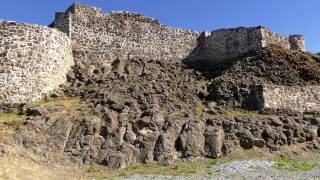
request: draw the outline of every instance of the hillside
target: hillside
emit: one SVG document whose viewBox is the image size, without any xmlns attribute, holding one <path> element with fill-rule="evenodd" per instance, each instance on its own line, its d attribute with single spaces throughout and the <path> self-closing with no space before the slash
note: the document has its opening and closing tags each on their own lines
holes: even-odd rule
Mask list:
<svg viewBox="0 0 320 180">
<path fill-rule="evenodd" d="M 320 56 L 305 52 L 304 35 L 292 35 L 286 36 L 273 32 L 264 26 L 220 29 L 209 32 L 199 32 L 166 26 L 154 19 L 140 14 L 120 11 L 107 13 L 98 8 L 76 3 L 72 5 L 63 12 L 57 12 L 50 27 L 20 23 L 11 21 L 0 21 L 0 59 L 0 158 L 3 162 L 13 160 L 21 173 L 28 163 L 40 170 L 42 165 L 48 168 L 43 173 L 55 174 L 54 167 L 88 167 L 88 173 L 97 171 L 97 167 L 105 168 L 105 174 L 112 172 L 138 171 L 151 174 L 169 172 L 175 175 L 195 174 L 200 168 L 202 173 L 209 174 L 214 172 L 204 172 L 214 165 L 224 169 L 220 159 L 235 159 L 246 153 L 246 157 L 259 159 L 250 163 L 269 167 L 275 165 L 261 159 L 301 157 L 306 154 L 313 156 L 320 150 Z M 320 165 L 317 163 L 307 168 L 303 164 L 295 169 L 311 169 Z M 10 169 L 4 171 L 4 177 L 16 177 L 7 173 L 12 171 L 13 165 L 9 165 Z M 279 159 L 280 164 L 290 164 L 296 161 Z M 55 176 L 64 178 L 65 170 Z M 82 177 L 81 173 L 76 172 L 75 177 Z M 145 166 L 154 170 L 149 173 Z M 237 167 L 242 167 L 241 163 L 235 163 Z"/>
<path fill-rule="evenodd" d="M 239 102 L 249 96 L 243 91 L 246 87 L 248 93 L 251 84 L 271 82 L 281 85 L 310 84 L 317 84 L 318 80 L 316 75 L 318 63 L 316 57 L 303 53 L 285 50 L 275 47 L 271 47 L 242 57 L 232 63 L 218 75 L 208 76 L 211 71 L 201 72 L 191 69 L 182 63 L 174 63 L 151 60 L 121 59 L 115 60 L 112 64 L 112 68 L 106 71 L 106 67 L 91 70 L 80 65 L 73 67 L 73 72 L 68 73 L 68 83 L 61 89 L 68 98 L 82 99 L 79 105 L 66 107 L 58 103 L 30 106 L 25 106 L 28 117 L 24 125 L 20 127 L 15 139 L 26 147 L 41 154 L 45 161 L 61 161 L 61 157 L 67 157 L 74 162 L 89 164 L 96 163 L 115 168 L 122 168 L 133 163 L 145 163 L 155 161 L 168 165 L 180 159 L 187 159 L 199 157 L 208 157 L 215 158 L 226 155 L 239 148 L 248 149 L 255 147 L 266 147 L 273 151 L 279 150 L 282 146 L 307 142 L 313 142 L 315 147 L 319 147 L 315 140 L 317 135 L 312 129 L 318 129 L 319 122 L 312 116 L 308 118 L 299 113 L 288 111 L 281 112 L 263 111 L 259 112 L 235 109 L 237 104 L 229 104 L 225 102 Z M 235 87 L 242 87 L 242 94 L 238 100 L 229 93 Z M 214 95 L 217 86 L 222 90 L 222 95 Z M 212 102 L 212 96 L 217 100 Z M 313 145 L 307 147 L 314 149 Z"/>
</svg>

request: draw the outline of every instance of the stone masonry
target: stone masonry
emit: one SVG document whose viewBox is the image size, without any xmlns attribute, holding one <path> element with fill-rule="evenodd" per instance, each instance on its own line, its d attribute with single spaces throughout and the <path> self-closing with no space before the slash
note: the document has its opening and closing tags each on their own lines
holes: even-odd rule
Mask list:
<svg viewBox="0 0 320 180">
<path fill-rule="evenodd" d="M 227 59 L 234 58 L 249 51 L 256 51 L 271 44 L 275 44 L 290 49 L 304 51 L 304 37 L 301 35 L 292 35 L 288 37 L 273 32 L 266 28 L 261 26 L 255 27 L 244 27 L 215 30 L 210 33 L 206 32 L 201 33 L 193 31 L 174 28 L 162 25 L 155 19 L 138 14 L 127 12 L 121 12 L 104 13 L 101 9 L 81 4 L 74 4 L 64 12 L 58 12 L 52 26 L 66 33 L 72 38 L 73 44 L 73 50 L 76 51 L 75 56 L 75 61 L 77 62 L 96 65 L 107 64 L 120 57 L 125 56 L 140 58 L 150 58 L 154 59 L 175 61 L 187 58 L 191 60 L 198 60 L 200 59 L 212 62 L 219 62 Z"/>
<path fill-rule="evenodd" d="M 268 85 L 263 85 L 256 87 L 255 95 L 256 103 L 258 109 L 265 109 L 263 108 L 272 109 L 288 109 L 300 112 L 320 112 L 320 86 L 290 86 Z"/>
<path fill-rule="evenodd" d="M 199 57 L 204 60 L 211 62 L 217 63 L 222 62 L 227 59 L 231 59 L 236 57 L 244 53 L 251 51 L 255 51 L 259 50 L 264 47 L 271 45 L 276 45 L 281 46 L 287 49 L 298 50 L 305 51 L 304 42 L 304 37 L 301 35 L 292 35 L 288 37 L 282 35 L 271 31 L 265 27 L 259 26 L 257 27 L 244 27 L 225 29 L 216 30 L 211 32 L 204 32 L 201 34 L 199 46 Z"/>
<path fill-rule="evenodd" d="M 75 52 L 75 61 L 81 63 L 93 65 L 107 65 L 116 59 L 121 57 L 150 58 L 156 60 L 161 60 L 174 61 L 181 60 L 187 57 L 197 45 L 197 39 L 200 33 L 189 30 L 178 29 L 162 25 L 155 19 L 132 13 L 118 11 L 120 12 L 105 13 L 100 9 L 81 4 L 74 4 L 64 12 L 56 13 L 56 18 L 52 25 L 56 28 L 68 34 L 71 38 L 73 42 L 73 49 Z"/>
<path fill-rule="evenodd" d="M 35 25 L 24 24 L 11 21 L 0 21 L 0 103 L 17 102 L 23 102 L 40 98 L 44 95 L 58 87 L 58 85 L 64 83 L 66 78 L 65 74 L 70 70 L 73 64 L 73 60 L 71 48 L 71 41 L 67 36 L 57 30 L 46 27 Z"/>
</svg>

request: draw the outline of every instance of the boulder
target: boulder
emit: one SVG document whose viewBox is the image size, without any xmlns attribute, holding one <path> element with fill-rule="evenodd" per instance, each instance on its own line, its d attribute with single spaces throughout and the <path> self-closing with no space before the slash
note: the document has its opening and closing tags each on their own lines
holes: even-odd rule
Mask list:
<svg viewBox="0 0 320 180">
<path fill-rule="evenodd" d="M 206 156 L 213 158 L 217 158 L 221 156 L 222 154 L 222 150 L 224 142 L 225 136 L 223 128 L 220 126 L 207 126 L 206 130 L 205 131 L 205 148 Z"/>
<path fill-rule="evenodd" d="M 165 123 L 164 130 L 158 138 L 156 143 L 155 150 L 154 154 L 155 160 L 159 161 L 161 164 L 165 165 L 169 165 L 173 163 L 174 159 L 176 159 L 178 155 L 177 149 L 178 151 L 180 147 L 178 147 L 177 143 L 181 129 L 182 125 L 184 121 L 183 119 L 178 119 L 180 120 L 174 120 L 168 121 Z"/>
<path fill-rule="evenodd" d="M 254 139 L 253 144 L 256 148 L 257 147 L 261 148 L 265 147 L 265 140 L 263 139 Z"/>
<path fill-rule="evenodd" d="M 253 148 L 254 144 L 254 139 L 252 135 L 249 131 L 243 131 L 245 132 L 238 133 L 238 135 L 240 142 L 240 146 L 245 149 L 249 149 Z"/>
<path fill-rule="evenodd" d="M 182 131 L 180 135 L 180 143 L 183 157 L 198 157 L 204 154 L 205 137 L 204 136 L 205 128 L 205 124 L 201 121 L 190 121 L 183 125 Z"/>
<path fill-rule="evenodd" d="M 284 125 L 282 121 L 281 121 L 279 117 L 271 117 L 270 119 L 271 123 L 270 124 L 277 127 L 278 126 L 283 126 Z"/>
<path fill-rule="evenodd" d="M 103 129 L 103 131 L 106 131 L 101 133 L 105 134 L 110 134 L 117 129 L 119 125 L 118 114 L 117 112 L 110 110 L 108 110 L 105 114 L 103 118 L 103 124 L 105 125 Z"/>
</svg>

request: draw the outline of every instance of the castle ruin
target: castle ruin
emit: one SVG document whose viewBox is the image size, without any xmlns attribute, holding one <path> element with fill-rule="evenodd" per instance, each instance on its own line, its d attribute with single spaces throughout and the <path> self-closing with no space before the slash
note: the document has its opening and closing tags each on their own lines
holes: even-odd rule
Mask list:
<svg viewBox="0 0 320 180">
<path fill-rule="evenodd" d="M 243 27 L 217 30 L 210 32 L 198 32 L 161 25 L 157 20 L 134 13 L 118 12 L 104 13 L 101 9 L 81 4 L 74 4 L 64 12 L 57 12 L 53 23 L 47 27 L 4 21 L 0 21 L 0 85 L 1 91 L 0 102 L 4 103 L 11 102 L 23 102 L 38 99 L 65 82 L 65 74 L 70 70 L 74 63 L 90 66 L 108 66 L 117 58 L 125 56 L 131 58 L 147 58 L 166 61 L 180 61 L 186 58 L 211 62 L 222 62 L 227 59 L 234 58 L 246 52 L 259 50 L 270 45 L 277 45 L 289 49 L 301 51 L 305 50 L 304 36 L 300 35 L 292 35 L 288 37 L 275 33 L 264 27 Z"/>
<path fill-rule="evenodd" d="M 242 27 L 216 30 L 211 32 L 203 32 L 201 35 L 201 40 L 199 44 L 200 48 L 200 58 L 211 62 L 222 61 L 226 59 L 231 59 L 236 57 L 244 53 L 251 51 L 256 51 L 268 46 L 273 45 L 277 45 L 287 49 L 305 51 L 305 47 L 304 38 L 302 35 L 291 35 L 288 37 L 282 35 L 278 33 L 274 33 L 267 28 L 262 26 L 256 27 Z"/>
<path fill-rule="evenodd" d="M 303 35 L 292 35 L 288 37 L 282 35 L 271 31 L 265 27 L 260 26 L 256 27 L 243 27 L 217 30 L 210 32 L 198 32 L 170 27 L 160 24 L 157 20 L 137 14 L 125 12 L 119 12 L 105 13 L 100 9 L 81 4 L 74 4 L 65 11 L 56 13 L 55 19 L 51 26 L 67 34 L 73 40 L 73 49 L 78 52 L 90 52 L 92 59 L 87 59 L 90 57 L 75 57 L 76 61 L 81 61 L 101 63 L 107 63 L 115 59 L 120 56 L 127 55 L 138 58 L 149 58 L 163 60 L 181 60 L 191 56 L 192 59 L 200 59 L 213 62 L 234 58 L 249 51 L 255 51 L 272 44 L 281 46 L 288 49 L 305 51 Z"/>
<path fill-rule="evenodd" d="M 42 98 L 44 95 L 53 90 L 66 81 L 66 74 L 74 64 L 71 46 L 71 40 L 63 33 L 55 29 L 42 26 L 19 23 L 11 21 L 0 21 L 0 93 L 0 102 L 24 102 L 28 100 L 34 100 Z"/>
</svg>

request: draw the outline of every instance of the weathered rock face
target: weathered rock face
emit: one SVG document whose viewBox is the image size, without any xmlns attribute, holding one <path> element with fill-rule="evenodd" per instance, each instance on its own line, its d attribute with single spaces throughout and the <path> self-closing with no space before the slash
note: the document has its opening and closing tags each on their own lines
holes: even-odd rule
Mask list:
<svg viewBox="0 0 320 180">
<path fill-rule="evenodd" d="M 203 135 L 205 130 L 205 126 L 203 122 L 201 121 L 190 121 L 192 122 L 188 122 L 182 127 L 182 131 L 180 135 L 180 143 L 179 141 L 181 148 L 183 157 L 198 157 L 203 155 L 204 153 L 204 149 L 205 139 Z"/>
<path fill-rule="evenodd" d="M 225 138 L 225 136 L 223 128 L 219 126 L 207 126 L 205 133 L 205 138 L 206 142 L 205 143 L 205 148 L 206 156 L 213 158 L 217 158 L 222 156 L 222 150 Z"/>
<path fill-rule="evenodd" d="M 122 168 L 134 163 L 147 163 L 154 160 L 166 165 L 168 165 L 179 159 L 184 159 L 204 157 L 215 158 L 225 155 L 238 148 L 250 149 L 254 147 L 266 147 L 273 151 L 279 150 L 282 146 L 308 142 L 308 148 L 314 149 L 319 147 L 318 141 L 319 122 L 316 118 L 299 116 L 292 116 L 256 115 L 232 117 L 222 114 L 216 115 L 204 114 L 205 118 L 179 117 L 163 114 L 163 123 L 156 123 L 152 120 L 148 122 L 135 121 L 131 120 L 125 124 L 119 125 L 111 132 L 107 130 L 113 124 L 105 124 L 105 119 L 94 115 L 86 105 L 82 105 L 72 110 L 62 106 L 46 107 L 30 107 L 29 110 L 40 112 L 41 115 L 29 115 L 25 124 L 20 127 L 15 138 L 17 142 L 33 152 L 40 155 L 42 161 L 53 161 L 70 160 L 74 162 L 89 164 L 96 163 L 114 168 Z"/>
<path fill-rule="evenodd" d="M 215 105 L 215 103 L 203 104 L 199 97 L 204 97 L 205 92 L 204 85 L 208 83 L 203 77 L 191 70 L 185 69 L 181 63 L 167 63 L 160 61 L 124 59 L 120 61 L 115 61 L 108 73 L 103 71 L 104 67 L 91 73 L 78 66 L 74 67 L 74 72 L 68 75 L 69 83 L 64 89 L 66 94 L 72 96 L 79 96 L 86 100 L 83 104 L 68 109 L 62 106 L 31 107 L 26 110 L 28 117 L 25 124 L 20 127 L 16 136 L 17 142 L 26 148 L 41 155 L 43 161 L 67 159 L 75 162 L 88 164 L 96 163 L 114 168 L 122 168 L 133 163 L 147 163 L 151 161 L 157 161 L 163 164 L 168 165 L 179 159 L 190 159 L 206 157 L 215 158 L 228 154 L 238 148 L 249 149 L 256 147 L 266 147 L 277 151 L 281 146 L 307 142 L 314 145 L 310 148 L 319 148 L 317 142 L 320 122 L 315 117 L 305 117 L 300 114 L 293 114 L 283 113 L 279 114 L 262 112 L 266 114 L 242 112 L 234 113 Z"/>
<path fill-rule="evenodd" d="M 64 88 L 66 94 L 72 96 L 79 96 L 87 99 L 93 106 L 107 111 L 111 110 L 119 114 L 118 118 L 121 123 L 126 123 L 126 122 L 141 116 L 141 122 L 156 121 L 153 123 L 160 123 L 164 120 L 153 113 L 160 111 L 161 112 L 188 114 L 187 110 L 195 113 L 197 107 L 192 103 L 200 103 L 200 99 L 197 94 L 205 94 L 207 81 L 200 74 L 194 73 L 194 70 L 187 69 L 181 62 L 174 63 L 155 60 L 126 59 L 116 60 L 112 63 L 111 68 L 101 66 L 99 69 L 86 69 L 85 66 L 75 66 L 73 73 L 68 74 L 69 83 Z"/>
<path fill-rule="evenodd" d="M 181 132 L 181 128 L 184 123 L 185 123 L 187 119 L 185 118 L 179 118 L 175 119 L 171 119 L 169 120 L 164 124 L 163 131 L 159 136 L 156 143 L 155 147 L 155 151 L 154 154 L 155 160 L 159 161 L 161 164 L 168 165 L 173 163 L 175 159 L 178 159 L 181 154 L 182 153 L 178 151 L 182 148 L 181 147 L 179 136 Z"/>
<path fill-rule="evenodd" d="M 0 21 L 0 92 L 0 103 L 19 102 L 23 102 L 40 98 L 45 94 L 53 90 L 66 81 L 66 77 L 65 75 L 71 68 L 73 61 L 71 46 L 71 41 L 65 34 L 53 29 L 41 26 L 24 24 L 10 21 Z"/>
</svg>

